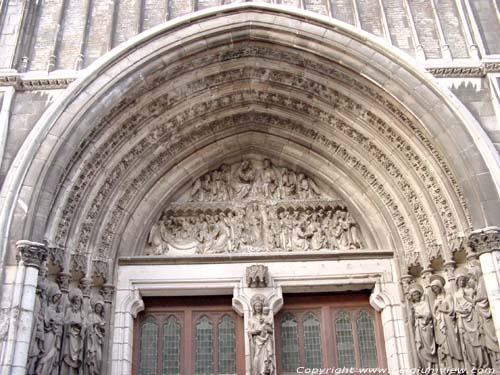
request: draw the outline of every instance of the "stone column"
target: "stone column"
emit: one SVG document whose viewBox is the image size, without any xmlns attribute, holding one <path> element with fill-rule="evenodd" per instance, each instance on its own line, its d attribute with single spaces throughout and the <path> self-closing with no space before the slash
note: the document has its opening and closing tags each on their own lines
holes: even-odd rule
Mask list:
<svg viewBox="0 0 500 375">
<path fill-rule="evenodd" d="M 473 231 L 469 237 L 468 244 L 471 252 L 478 255 L 492 315 L 497 337 L 500 343 L 500 227 L 488 227 L 480 230 Z"/>
<path fill-rule="evenodd" d="M 252 338 L 250 334 L 250 329 L 253 312 L 252 302 L 254 302 L 261 297 L 264 303 L 264 307 L 269 309 L 269 320 L 274 328 L 274 315 L 280 310 L 283 305 L 283 301 L 281 288 L 276 286 L 269 277 L 267 267 L 263 265 L 254 265 L 247 268 L 246 275 L 246 280 L 242 281 L 239 286 L 235 287 L 233 298 L 233 308 L 239 315 L 244 317 L 245 347 L 245 375 L 251 375 L 252 371 Z M 273 365 L 274 369 L 271 375 L 276 375 L 275 337 L 273 332 L 272 339 Z"/>
<path fill-rule="evenodd" d="M 103 351 L 103 364 L 101 370 L 101 374 L 103 375 L 107 374 L 109 366 L 106 365 L 110 356 L 109 350 L 111 337 L 111 308 L 113 300 L 115 288 L 114 285 L 108 284 L 103 284 L 101 291 L 105 305 L 105 313 L 104 317 L 106 324 L 105 331 L 106 329 L 106 337 L 104 342 Z"/>
<path fill-rule="evenodd" d="M 14 302 L 13 309 L 17 309 L 18 316 L 16 322 L 10 322 L 15 324 L 9 330 L 9 339 L 11 336 L 11 332 L 16 332 L 9 346 L 13 349 L 11 365 L 10 371 L 4 374 L 21 375 L 25 375 L 33 323 L 33 315 L 35 303 L 35 297 L 40 267 L 47 259 L 48 252 L 44 244 L 22 240 L 16 243 L 19 261 L 18 270 L 20 277 L 19 282 L 14 293 Z"/>
</svg>

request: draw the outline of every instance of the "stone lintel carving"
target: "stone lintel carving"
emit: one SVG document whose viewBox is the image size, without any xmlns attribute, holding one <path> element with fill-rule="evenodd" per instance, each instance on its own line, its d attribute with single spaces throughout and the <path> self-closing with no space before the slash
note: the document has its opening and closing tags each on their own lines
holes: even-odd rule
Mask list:
<svg viewBox="0 0 500 375">
<path fill-rule="evenodd" d="M 474 231 L 469 235 L 468 245 L 470 249 L 473 253 L 481 254 L 497 250 L 500 250 L 500 227 L 491 226 L 486 228 Z"/>
<path fill-rule="evenodd" d="M 252 288 L 258 288 L 267 287 L 269 282 L 268 275 L 268 267 L 262 264 L 256 264 L 246 268 L 246 281 L 247 287 Z"/>
<path fill-rule="evenodd" d="M 22 259 L 26 267 L 34 267 L 39 269 L 46 260 L 48 256 L 48 251 L 45 245 L 41 243 L 34 242 L 23 240 L 16 242 L 16 247 L 18 251 L 18 255 L 20 259 Z"/>
</svg>

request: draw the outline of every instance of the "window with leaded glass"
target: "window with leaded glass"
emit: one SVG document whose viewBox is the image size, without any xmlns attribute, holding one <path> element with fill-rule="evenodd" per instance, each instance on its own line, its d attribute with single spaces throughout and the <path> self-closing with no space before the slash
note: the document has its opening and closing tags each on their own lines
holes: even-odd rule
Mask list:
<svg viewBox="0 0 500 375">
<path fill-rule="evenodd" d="M 196 334 L 195 339 L 196 343 L 195 366 L 195 372 L 197 375 L 208 374 L 214 374 L 213 345 L 213 326 L 210 320 L 207 316 L 202 316 L 198 321 L 196 325 Z"/>
<path fill-rule="evenodd" d="M 335 323 L 335 330 L 336 342 L 338 358 L 338 367 L 356 367 L 356 361 L 355 354 L 353 333 L 351 321 L 348 314 L 344 312 L 340 312 L 337 316 Z"/>
<path fill-rule="evenodd" d="M 218 332 L 218 364 L 219 374 L 232 374 L 236 373 L 236 351 L 235 328 L 234 322 L 229 316 L 225 315 L 220 322 Z"/>
<path fill-rule="evenodd" d="M 158 327 L 153 317 L 147 317 L 141 325 L 140 334 L 140 375 L 156 375 L 157 367 L 157 355 Z"/>
<path fill-rule="evenodd" d="M 181 330 L 180 324 L 178 322 L 176 317 L 170 315 L 163 327 L 163 375 L 180 375 L 180 352 Z"/>
<path fill-rule="evenodd" d="M 287 313 L 283 315 L 281 323 L 282 367 L 284 372 L 295 372 L 299 364 L 299 356 L 298 333 L 298 325 L 296 320 L 292 314 Z"/>
<path fill-rule="evenodd" d="M 362 368 L 374 368 L 378 366 L 377 352 L 373 321 L 368 312 L 363 310 L 359 314 L 357 321 L 357 329 L 359 348 Z"/>
<path fill-rule="evenodd" d="M 306 315 L 303 323 L 304 339 L 305 366 L 309 368 L 322 367 L 322 359 L 321 336 L 320 322 L 314 313 L 309 312 Z"/>
</svg>

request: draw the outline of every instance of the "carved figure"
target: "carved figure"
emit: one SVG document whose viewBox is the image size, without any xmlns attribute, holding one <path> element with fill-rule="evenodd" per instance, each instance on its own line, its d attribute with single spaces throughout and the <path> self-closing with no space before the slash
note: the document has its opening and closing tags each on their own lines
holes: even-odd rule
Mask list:
<svg viewBox="0 0 500 375">
<path fill-rule="evenodd" d="M 444 288 L 445 282 L 444 278 L 439 275 L 433 275 L 431 278 L 431 289 L 436 296 L 433 307 L 433 311 L 436 343 L 438 347 L 438 357 L 440 366 L 448 368 L 463 368 L 463 358 L 458 338 L 455 317 L 453 302 L 452 298 L 447 294 Z"/>
<path fill-rule="evenodd" d="M 268 284 L 268 270 L 267 266 L 260 264 L 257 264 L 247 267 L 246 272 L 246 278 L 247 286 L 251 288 L 255 288 L 266 287 Z"/>
<path fill-rule="evenodd" d="M 240 200 L 245 198 L 249 196 L 253 188 L 256 176 L 254 168 L 249 160 L 244 160 L 237 169 L 235 173 L 234 178 L 232 185 L 235 199 Z"/>
<path fill-rule="evenodd" d="M 313 199 L 319 197 L 320 193 L 319 189 L 312 179 L 306 176 L 301 172 L 297 177 L 298 190 L 298 194 L 300 199 Z"/>
<path fill-rule="evenodd" d="M 47 287 L 43 279 L 39 279 L 36 290 L 35 302 L 33 314 L 33 326 L 29 350 L 27 369 L 27 375 L 36 375 L 36 367 L 39 359 L 45 349 L 45 334 L 44 319 L 46 311 L 46 299 Z"/>
<path fill-rule="evenodd" d="M 414 326 L 414 332 L 417 352 L 417 356 L 419 361 L 419 368 L 425 369 L 437 367 L 436 345 L 434 335 L 434 329 L 431 310 L 428 302 L 424 297 L 423 288 L 417 284 L 410 288 L 409 293 L 412 304 L 412 315 Z"/>
<path fill-rule="evenodd" d="M 268 308 L 264 303 L 265 299 L 262 295 L 256 295 L 251 298 L 252 314 L 249 323 L 249 328 L 248 333 L 250 337 L 252 353 L 252 375 L 275 375 L 274 347 L 274 332 L 273 317 Z"/>
<path fill-rule="evenodd" d="M 63 329 L 63 320 L 64 318 L 62 310 L 61 301 L 62 294 L 59 288 L 55 283 L 48 288 L 47 295 L 48 303 L 44 321 L 44 336 L 43 349 L 40 355 L 38 363 L 36 366 L 36 374 L 53 375 L 59 375 L 59 361 L 61 346 L 61 341 Z"/>
<path fill-rule="evenodd" d="M 92 310 L 87 319 L 87 326 L 85 338 L 85 368 L 84 375 L 100 375 L 103 353 L 103 348 L 105 333 L 104 306 L 104 302 L 99 299 L 92 302 Z"/>
<path fill-rule="evenodd" d="M 148 243 L 152 248 L 154 255 L 160 255 L 168 252 L 168 245 L 164 240 L 162 234 L 162 229 L 163 223 L 161 220 L 160 222 L 153 224 L 148 239 Z"/>
<path fill-rule="evenodd" d="M 281 232 L 281 224 L 279 220 L 275 211 L 270 211 L 268 214 L 267 244 L 270 249 L 279 249 L 281 246 L 281 238 L 280 240 Z"/>
<path fill-rule="evenodd" d="M 467 285 L 468 277 L 464 270 L 456 270 L 456 283 L 457 289 L 455 293 L 455 311 L 457 316 L 458 330 L 464 351 L 465 357 L 470 366 L 474 368 L 483 368 L 486 363 L 485 354 L 481 346 L 481 341 L 480 323 L 474 305 L 474 290 Z"/>
<path fill-rule="evenodd" d="M 277 188 L 277 177 L 270 160 L 266 158 L 263 162 L 263 168 L 260 175 L 261 191 L 264 197 L 269 199 L 274 198 Z"/>
<path fill-rule="evenodd" d="M 293 227 L 293 223 L 287 211 L 283 211 L 279 214 L 281 231 L 280 234 L 280 244 L 282 249 L 286 251 L 291 251 L 292 249 L 291 239 L 291 235 Z"/>
<path fill-rule="evenodd" d="M 70 305 L 66 311 L 64 319 L 64 333 L 62 351 L 62 357 L 60 375 L 79 375 L 82 366 L 84 337 L 84 323 L 82 317 L 82 305 L 83 299 L 81 291 L 78 289 L 74 289 L 70 291 L 70 298 L 69 296 Z"/>
<path fill-rule="evenodd" d="M 476 291 L 475 292 L 473 297 L 474 307 L 478 317 L 481 336 L 481 344 L 483 349 L 486 353 L 488 358 L 490 367 L 496 368 L 500 368 L 500 349 L 498 340 L 495 333 L 495 328 L 488 298 L 481 270 L 479 266 L 473 266 L 469 271 L 469 286 Z"/>
<path fill-rule="evenodd" d="M 286 168 L 281 168 L 281 190 L 280 199 L 288 199 L 292 198 L 296 195 L 297 189 L 296 180 L 296 176 L 294 172 L 290 171 Z"/>
</svg>

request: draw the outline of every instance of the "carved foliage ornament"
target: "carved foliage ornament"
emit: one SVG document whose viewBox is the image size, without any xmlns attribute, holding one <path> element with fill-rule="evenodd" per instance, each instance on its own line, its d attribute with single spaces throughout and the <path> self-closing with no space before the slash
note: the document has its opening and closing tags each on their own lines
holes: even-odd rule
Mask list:
<svg viewBox="0 0 500 375">
<path fill-rule="evenodd" d="M 29 241 L 21 240 L 16 243 L 19 258 L 22 259 L 26 267 L 34 267 L 39 269 L 43 263 L 47 260 L 48 255 L 48 251 L 44 244 Z"/>
<path fill-rule="evenodd" d="M 268 158 L 261 162 L 247 159 L 231 167 L 224 164 L 218 168 L 207 173 L 193 183 L 186 201 L 171 204 L 150 231 L 146 253 L 154 255 L 170 254 L 177 255 L 192 253 L 203 254 L 234 253 L 252 253 L 278 251 L 285 252 L 296 252 L 326 250 L 343 250 L 360 248 L 362 244 L 359 226 L 342 202 L 325 197 L 316 183 L 312 178 L 303 173 L 298 173 L 287 168 L 275 166 Z"/>
</svg>

